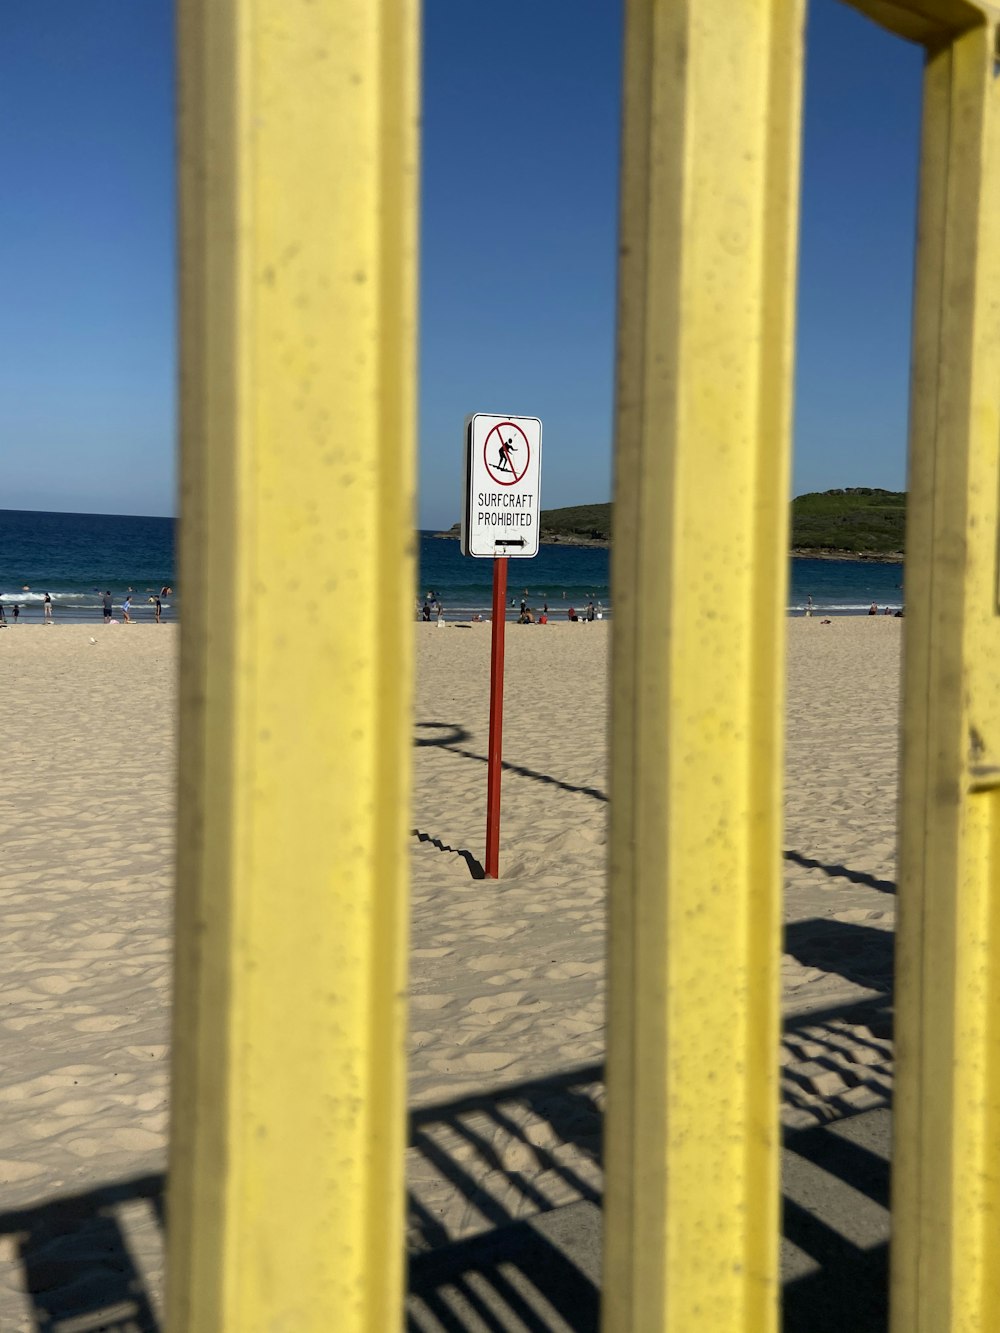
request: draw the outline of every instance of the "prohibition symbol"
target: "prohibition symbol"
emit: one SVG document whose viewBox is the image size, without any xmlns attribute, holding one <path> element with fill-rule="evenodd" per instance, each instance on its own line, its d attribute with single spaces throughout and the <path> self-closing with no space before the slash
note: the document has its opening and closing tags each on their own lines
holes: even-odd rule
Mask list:
<svg viewBox="0 0 1000 1333">
<path fill-rule="evenodd" d="M 523 478 L 529 466 L 531 452 L 527 437 L 522 429 L 514 423 L 507 421 L 496 424 L 486 436 L 483 455 L 485 466 L 492 480 L 502 486 L 513 486 Z"/>
</svg>

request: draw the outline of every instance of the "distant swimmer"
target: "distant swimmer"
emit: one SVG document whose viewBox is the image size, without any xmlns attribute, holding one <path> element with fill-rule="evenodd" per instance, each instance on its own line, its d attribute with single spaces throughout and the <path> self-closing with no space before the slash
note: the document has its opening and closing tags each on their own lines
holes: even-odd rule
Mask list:
<svg viewBox="0 0 1000 1333">
<path fill-rule="evenodd" d="M 878 609 L 877 605 L 874 601 L 870 607 L 868 612 L 869 616 L 874 616 L 878 614 Z"/>
<path fill-rule="evenodd" d="M 166 585 L 161 587 L 159 596 L 163 598 L 167 596 L 172 595 L 172 588 Z"/>
</svg>

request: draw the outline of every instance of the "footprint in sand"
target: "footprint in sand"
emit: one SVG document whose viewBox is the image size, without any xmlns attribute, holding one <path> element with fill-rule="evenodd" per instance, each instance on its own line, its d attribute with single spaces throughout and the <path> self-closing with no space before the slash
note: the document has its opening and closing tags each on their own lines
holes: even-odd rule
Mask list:
<svg viewBox="0 0 1000 1333">
<path fill-rule="evenodd" d="M 516 1006 L 524 998 L 526 993 L 522 991 L 511 991 L 498 993 L 487 996 L 476 997 L 465 1006 L 466 1010 L 472 1013 L 481 1013 L 499 1009 L 506 1009 Z"/>
<path fill-rule="evenodd" d="M 499 973 L 491 977 L 486 978 L 487 984 L 498 986 L 508 985 L 513 982 L 525 981 L 531 975 L 526 969 L 513 969 L 504 973 Z"/>
<path fill-rule="evenodd" d="M 20 1160 L 0 1159 L 0 1183 L 8 1184 L 31 1179 L 44 1173 L 44 1167 L 38 1164 Z"/>
<path fill-rule="evenodd" d="M 445 1057 L 431 1062 L 431 1067 L 437 1072 L 457 1071 L 475 1073 L 492 1073 L 503 1069 L 515 1062 L 515 1057 L 505 1052 L 486 1052 L 471 1052 L 449 1058 Z"/>
<path fill-rule="evenodd" d="M 101 1151 L 101 1143 L 94 1138 L 72 1138 L 67 1141 L 67 1149 L 76 1157 L 96 1157 Z"/>
<path fill-rule="evenodd" d="M 551 968 L 544 974 L 548 980 L 569 980 L 584 977 L 594 977 L 598 975 L 599 969 L 598 964 L 569 961 Z"/>
<path fill-rule="evenodd" d="M 48 1021 L 47 1015 L 32 1015 L 19 1018 L 9 1019 L 4 1021 L 3 1026 L 7 1029 L 14 1032 L 19 1032 L 31 1027 Z"/>
<path fill-rule="evenodd" d="M 477 972 L 493 971 L 503 967 L 508 960 L 506 956 L 485 954 L 467 960 L 466 965 L 469 970 Z"/>
<path fill-rule="evenodd" d="M 146 1060 L 153 1060 L 162 1059 L 166 1053 L 167 1049 L 166 1045 L 151 1045 L 147 1046 L 132 1046 L 125 1048 L 127 1054 Z"/>
<path fill-rule="evenodd" d="M 134 1023 L 134 1019 L 110 1015 L 100 1015 L 98 1016 L 79 1020 L 72 1025 L 78 1031 L 85 1033 L 111 1032 Z"/>
<path fill-rule="evenodd" d="M 71 981 L 62 976 L 56 975 L 42 977 L 32 981 L 32 988 L 45 994 L 54 995 L 64 995 L 79 985 L 79 981 Z"/>
<path fill-rule="evenodd" d="M 135 1105 L 137 1109 L 144 1112 L 158 1110 L 164 1105 L 165 1099 L 165 1093 L 157 1091 L 142 1094 L 135 1099 Z M 123 1102 L 130 1099 L 122 1098 Z"/>
<path fill-rule="evenodd" d="M 54 1114 L 61 1117 L 90 1116 L 107 1109 L 108 1103 L 104 1098 L 78 1098 L 61 1102 L 53 1108 Z"/>
<path fill-rule="evenodd" d="M 141 1152 L 161 1149 L 165 1143 L 165 1135 L 140 1128 L 123 1128 L 115 1130 L 110 1137 L 115 1145 L 129 1151 Z"/>
<path fill-rule="evenodd" d="M 425 994 L 421 995 L 411 995 L 410 1000 L 411 1007 L 420 1010 L 435 1010 L 443 1008 L 452 1003 L 455 997 L 448 994 Z"/>
<path fill-rule="evenodd" d="M 79 940 L 79 946 L 91 950 L 103 950 L 116 947 L 124 937 L 121 933 L 109 932 L 92 934 Z"/>
</svg>

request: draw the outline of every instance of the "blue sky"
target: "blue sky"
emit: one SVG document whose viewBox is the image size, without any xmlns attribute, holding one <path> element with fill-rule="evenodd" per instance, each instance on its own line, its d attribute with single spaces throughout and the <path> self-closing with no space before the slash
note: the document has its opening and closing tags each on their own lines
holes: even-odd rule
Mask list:
<svg viewBox="0 0 1000 1333">
<path fill-rule="evenodd" d="M 544 505 L 608 499 L 610 489 L 616 210 L 621 42 L 621 10 L 614 0 L 510 0 L 495 6 L 460 0 L 425 0 L 420 413 L 421 526 L 449 525 L 458 516 L 459 440 L 465 412 L 499 410 L 539 415 L 545 423 Z M 172 6 L 165 0 L 4 0 L 0 7 L 0 284 L 0 507 L 160 514 L 173 512 L 175 421 Z M 815 0 L 810 13 L 805 129 L 794 492 L 851 484 L 903 487 L 921 51 L 887 36 L 833 0 Z"/>
</svg>

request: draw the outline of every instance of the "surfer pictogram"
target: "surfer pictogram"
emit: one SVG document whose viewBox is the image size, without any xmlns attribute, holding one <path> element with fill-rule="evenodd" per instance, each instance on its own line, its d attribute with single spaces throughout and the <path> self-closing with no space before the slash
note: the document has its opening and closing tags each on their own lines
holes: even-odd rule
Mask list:
<svg viewBox="0 0 1000 1333">
<path fill-rule="evenodd" d="M 500 485 L 511 486 L 520 481 L 527 471 L 530 460 L 530 447 L 526 436 L 519 426 L 508 421 L 498 423 L 488 434 L 484 443 L 483 460 L 491 478 Z"/>
<path fill-rule="evenodd" d="M 506 471 L 515 476 L 515 469 L 512 462 L 512 453 L 516 451 L 517 446 L 514 442 L 513 436 L 509 436 L 508 438 L 502 441 L 499 447 L 499 455 L 497 469 L 499 471 Z"/>
</svg>

